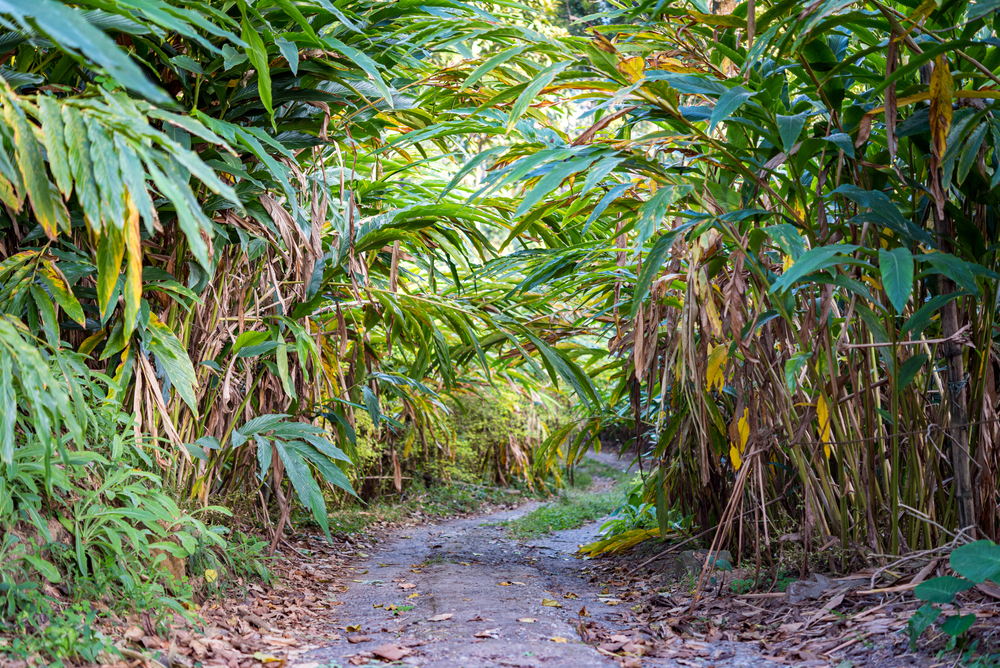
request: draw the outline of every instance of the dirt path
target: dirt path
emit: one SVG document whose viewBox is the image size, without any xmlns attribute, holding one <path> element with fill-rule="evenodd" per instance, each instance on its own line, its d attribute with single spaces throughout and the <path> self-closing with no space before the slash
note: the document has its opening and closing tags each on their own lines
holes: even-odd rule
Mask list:
<svg viewBox="0 0 1000 668">
<path fill-rule="evenodd" d="M 347 590 L 339 595 L 340 635 L 328 645 L 299 656 L 293 666 L 313 668 L 363 663 L 373 650 L 389 645 L 413 650 L 402 660 L 405 664 L 445 668 L 495 666 L 522 668 L 563 667 L 583 668 L 619 666 L 619 661 L 582 642 L 577 628 L 581 621 L 593 621 L 605 628 L 636 635 L 629 625 L 629 609 L 602 593 L 585 571 L 587 563 L 572 556 L 579 544 L 593 540 L 599 526 L 596 522 L 579 529 L 559 532 L 526 545 L 509 539 L 496 523 L 524 515 L 540 505 L 533 502 L 513 511 L 409 529 L 380 546 L 365 563 L 357 565 Z M 765 665 L 763 661 L 734 643 L 714 643 L 705 658 L 725 659 L 719 666 Z M 645 658 L 642 666 L 709 665 L 713 662 L 679 664 L 670 660 Z M 545 599 L 559 603 L 562 608 L 542 604 Z M 615 458 L 604 455 L 601 460 L 611 464 Z"/>
</svg>

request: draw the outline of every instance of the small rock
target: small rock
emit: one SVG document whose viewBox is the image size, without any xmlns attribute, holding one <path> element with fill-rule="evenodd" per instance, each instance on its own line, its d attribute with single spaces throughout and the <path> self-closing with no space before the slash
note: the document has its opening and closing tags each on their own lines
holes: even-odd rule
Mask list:
<svg viewBox="0 0 1000 668">
<path fill-rule="evenodd" d="M 371 638 L 367 636 L 361 635 L 348 635 L 347 639 L 350 644 L 356 644 L 364 642 L 370 642 Z"/>
</svg>

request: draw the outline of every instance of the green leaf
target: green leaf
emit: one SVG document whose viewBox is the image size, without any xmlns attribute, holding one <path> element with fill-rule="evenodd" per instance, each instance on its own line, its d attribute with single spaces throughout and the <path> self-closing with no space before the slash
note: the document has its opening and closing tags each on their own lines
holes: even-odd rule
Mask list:
<svg viewBox="0 0 1000 668">
<path fill-rule="evenodd" d="M 806 251 L 805 244 L 803 239 L 796 226 L 788 223 L 783 223 L 779 224 L 766 226 L 764 230 L 775 242 L 785 255 L 791 257 L 793 261 L 797 261 Z"/>
<path fill-rule="evenodd" d="M 273 123 L 274 110 L 272 104 L 272 85 L 266 48 L 260 35 L 250 22 L 245 14 L 242 20 L 242 30 L 241 37 L 247 44 L 245 51 L 247 56 L 257 73 L 258 90 L 261 101 Z"/>
<path fill-rule="evenodd" d="M 289 375 L 287 348 L 286 344 L 279 344 L 276 349 L 276 362 L 279 378 L 282 384 L 283 389 L 286 395 L 291 398 L 295 398 L 296 394 Z"/>
<path fill-rule="evenodd" d="M 910 358 L 901 365 L 897 379 L 897 389 L 902 390 L 910 384 L 917 373 L 930 357 L 927 354 L 921 353 Z"/>
<path fill-rule="evenodd" d="M 124 231 L 110 224 L 104 231 L 99 240 L 97 252 L 97 266 L 98 270 L 97 281 L 98 305 L 102 322 L 106 322 L 113 306 L 112 297 L 119 280 L 125 248 L 125 238 Z"/>
<path fill-rule="evenodd" d="M 720 96 L 711 114 L 709 128 L 707 134 L 711 135 L 714 131 L 716 125 L 726 119 L 734 112 L 757 93 L 748 91 L 739 85 L 728 90 Z"/>
<path fill-rule="evenodd" d="M 73 186 L 72 172 L 67 152 L 64 136 L 64 126 L 60 105 L 55 98 L 44 94 L 38 94 L 38 102 L 41 122 L 43 129 L 43 135 L 50 168 L 60 191 L 67 200 L 70 196 Z"/>
<path fill-rule="evenodd" d="M 93 172 L 101 198 L 104 222 L 122 231 L 125 222 L 123 196 L 124 192 L 123 184 L 119 169 L 119 161 L 112 141 L 101 125 L 94 120 L 89 119 L 87 125 L 92 155 Z"/>
<path fill-rule="evenodd" d="M 947 617 L 945 621 L 941 624 L 942 631 L 953 637 L 960 636 L 971 628 L 976 619 L 976 614 L 963 615 L 954 615 Z"/>
<path fill-rule="evenodd" d="M 62 114 L 64 125 L 64 134 L 69 162 L 75 184 L 76 196 L 82 207 L 92 230 L 100 230 L 102 219 L 99 194 L 93 171 L 90 142 L 86 124 L 80 110 L 70 105 L 62 105 Z"/>
<path fill-rule="evenodd" d="M 789 392 L 793 393 L 798 385 L 798 379 L 802 369 L 804 368 L 811 356 L 811 353 L 799 351 L 785 362 L 784 376 Z"/>
<path fill-rule="evenodd" d="M 910 647 L 911 651 L 916 651 L 916 641 L 930 625 L 934 623 L 940 614 L 940 610 L 930 603 L 926 603 L 913 614 L 908 622 L 908 634 L 910 638 Z"/>
<path fill-rule="evenodd" d="M 129 56 L 117 47 L 113 40 L 85 20 L 81 14 L 61 2 L 54 0 L 0 0 L 0 13 L 11 16 L 29 34 L 35 31 L 28 19 L 60 49 L 80 56 L 103 67 L 109 75 L 122 85 L 152 101 L 163 104 L 169 104 L 173 101 L 160 89 L 156 87 Z"/>
<path fill-rule="evenodd" d="M 930 263 L 933 271 L 944 275 L 963 289 L 976 296 L 979 296 L 979 289 L 971 263 L 962 260 L 949 253 L 933 252 L 918 256 L 918 260 Z"/>
<path fill-rule="evenodd" d="M 973 582 L 982 583 L 987 580 L 1000 581 L 1000 547 L 989 540 L 984 539 L 958 547 L 950 554 L 950 565 L 955 572 Z"/>
<path fill-rule="evenodd" d="M 846 156 L 853 159 L 855 156 L 853 141 L 849 135 L 844 133 L 834 133 L 824 138 L 825 140 L 834 144 L 838 148 L 843 151 Z"/>
<path fill-rule="evenodd" d="M 238 336 L 232 347 L 231 353 L 235 354 L 245 347 L 250 347 L 259 345 L 269 340 L 271 336 L 271 332 L 251 331 L 246 331 Z"/>
<path fill-rule="evenodd" d="M 38 222 L 50 240 L 54 240 L 61 226 L 61 222 L 68 219 L 65 207 L 50 183 L 45 169 L 40 145 L 32 132 L 31 127 L 12 92 L 8 89 L 4 97 L 4 115 L 7 122 L 13 129 L 17 163 L 21 173 L 25 189 Z"/>
<path fill-rule="evenodd" d="M 463 83 L 459 89 L 459 93 L 470 87 L 480 80 L 483 76 L 491 71 L 501 64 L 531 48 L 531 45 L 523 45 L 501 51 L 488 59 L 478 66 Z"/>
<path fill-rule="evenodd" d="M 298 47 L 295 43 L 288 40 L 283 37 L 277 37 L 275 43 L 278 47 L 280 52 L 288 63 L 293 75 L 297 75 L 299 64 L 299 52 Z"/>
<path fill-rule="evenodd" d="M 942 576 L 920 583 L 914 590 L 914 595 L 921 600 L 927 601 L 931 603 L 951 603 L 957 593 L 968 590 L 973 587 L 975 583 L 964 579 L 951 576 Z"/>
<path fill-rule="evenodd" d="M 859 246 L 847 244 L 834 244 L 809 250 L 794 262 L 792 266 L 779 277 L 771 286 L 769 293 L 773 293 L 789 289 L 797 281 L 812 273 L 833 267 L 851 259 L 846 255 L 857 250 Z"/>
<path fill-rule="evenodd" d="M 155 314 L 151 313 L 149 317 L 149 331 L 151 335 L 149 342 L 149 351 L 153 353 L 166 373 L 177 392 L 194 414 L 198 414 L 196 391 L 197 382 L 193 365 L 181 343 L 174 334 Z"/>
<path fill-rule="evenodd" d="M 39 264 L 35 276 L 43 285 L 49 294 L 66 313 L 69 317 L 82 326 L 85 326 L 85 316 L 82 306 L 73 293 L 62 274 L 52 265 L 46 262 Z"/>
<path fill-rule="evenodd" d="M 969 293 L 960 291 L 944 295 L 937 295 L 931 298 L 907 320 L 900 333 L 904 336 L 911 332 L 915 335 L 922 333 L 930 323 L 933 316 L 939 309 L 950 301 Z"/>
<path fill-rule="evenodd" d="M 325 503 L 322 492 L 314 479 L 308 466 L 300 454 L 280 441 L 276 440 L 273 442 L 281 460 L 285 467 L 285 471 L 295 490 L 302 505 L 311 509 L 314 518 L 329 539 L 328 522 Z"/>
<path fill-rule="evenodd" d="M 345 56 L 371 77 L 371 82 L 382 95 L 389 108 L 395 108 L 391 92 L 379 73 L 377 64 L 367 55 L 349 46 L 332 36 L 327 36 L 322 39 L 327 45 Z"/>
<path fill-rule="evenodd" d="M 795 115 L 776 115 L 776 122 L 782 143 L 782 149 L 787 155 L 800 135 L 805 123 L 812 112 L 803 112 Z"/>
<path fill-rule="evenodd" d="M 914 264 L 912 255 L 909 250 L 904 247 L 899 247 L 889 251 L 879 248 L 879 265 L 883 287 L 889 300 L 898 313 L 902 314 L 912 290 L 914 271 Z"/>
<path fill-rule="evenodd" d="M 659 273 L 664 261 L 668 255 L 671 248 L 678 235 L 669 231 L 657 239 L 643 261 L 642 268 L 637 280 L 632 299 L 631 318 L 634 318 L 639 306 L 645 298 L 649 291 L 653 280 Z"/>
<path fill-rule="evenodd" d="M 516 122 L 536 99 L 544 88 L 552 83 L 556 76 L 572 64 L 570 61 L 556 62 L 539 72 L 529 84 L 522 91 L 513 105 L 508 116 L 507 127 L 509 133 L 514 127 Z"/>
<path fill-rule="evenodd" d="M 266 438 L 258 434 L 254 434 L 254 439 L 257 445 L 257 456 L 259 467 L 258 477 L 260 481 L 263 481 L 271 466 L 273 454 L 273 448 L 271 442 Z"/>
<path fill-rule="evenodd" d="M 55 566 L 46 560 L 34 555 L 25 555 L 24 559 L 29 563 L 44 577 L 51 583 L 60 583 L 61 577 Z"/>
</svg>

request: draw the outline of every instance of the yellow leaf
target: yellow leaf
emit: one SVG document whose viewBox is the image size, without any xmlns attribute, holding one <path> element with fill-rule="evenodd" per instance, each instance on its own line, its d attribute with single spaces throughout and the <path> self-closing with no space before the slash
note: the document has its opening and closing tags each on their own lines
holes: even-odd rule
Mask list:
<svg viewBox="0 0 1000 668">
<path fill-rule="evenodd" d="M 825 456 L 829 457 L 831 452 L 830 448 L 831 432 L 829 408 L 824 397 L 821 393 L 817 399 L 817 414 L 819 426 L 819 439 L 823 443 Z"/>
<path fill-rule="evenodd" d="M 78 350 L 79 353 L 83 355 L 88 355 L 96 348 L 98 344 L 106 338 L 106 334 L 105 330 L 99 330 L 98 332 L 86 338 L 81 344 Z"/>
<path fill-rule="evenodd" d="M 563 607 L 561 603 L 553 599 L 547 598 L 543 598 L 542 603 L 543 606 L 559 608 Z"/>
<path fill-rule="evenodd" d="M 717 388 L 721 389 L 724 384 L 724 376 L 723 372 L 726 364 L 729 346 L 728 344 L 717 344 L 709 354 L 707 366 L 706 381 L 706 390 L 710 391 Z"/>
<path fill-rule="evenodd" d="M 931 130 L 934 153 L 940 159 L 944 156 L 947 146 L 947 139 L 950 129 L 953 113 L 952 100 L 954 93 L 954 82 L 947 57 L 940 54 L 935 60 L 935 65 L 930 80 L 930 92 L 929 125 Z"/>
<path fill-rule="evenodd" d="M 730 447 L 730 457 L 735 470 L 739 470 L 742 464 L 742 456 L 745 451 L 749 436 L 748 409 L 744 408 L 743 416 L 737 420 L 736 428 L 738 440 L 733 440 Z"/>
<path fill-rule="evenodd" d="M 783 272 L 787 272 L 794 264 L 794 259 L 788 255 L 783 255 L 783 261 L 782 265 L 783 269 Z"/>
<path fill-rule="evenodd" d="M 125 318 L 123 322 L 124 330 L 123 335 L 126 340 L 131 336 L 141 304 L 142 290 L 142 262 L 143 254 L 140 231 L 139 212 L 131 196 L 126 196 L 127 219 L 125 226 L 125 243 L 128 253 L 126 269 L 126 278 L 124 294 L 125 298 Z"/>
<path fill-rule="evenodd" d="M 419 595 L 418 593 L 414 593 L 408 596 L 407 595 L 407 599 L 412 599 L 418 597 Z"/>
<path fill-rule="evenodd" d="M 644 77 L 645 63 L 644 58 L 637 56 L 622 59 L 618 66 L 619 71 L 623 73 L 630 83 L 635 83 Z"/>
<path fill-rule="evenodd" d="M 218 572 L 213 569 L 207 569 L 204 573 L 204 575 L 206 582 L 211 583 L 215 582 L 218 578 Z"/>
<path fill-rule="evenodd" d="M 523 623 L 533 623 L 537 621 L 537 619 L 533 618 L 529 618 L 525 617 L 527 618 L 520 618 L 516 621 Z"/>
<path fill-rule="evenodd" d="M 354 625 L 349 625 L 345 627 L 346 632 L 350 633 L 354 633 L 359 632 L 361 628 L 361 624 L 356 624 Z"/>
<path fill-rule="evenodd" d="M 265 654 L 261 652 L 256 652 L 253 656 L 255 660 L 261 663 L 283 662 L 284 659 L 277 657 Z"/>
<path fill-rule="evenodd" d="M 551 637 L 550 640 L 557 643 L 567 643 L 568 641 L 565 637 L 561 637 L 555 636 L 557 637 Z"/>
</svg>

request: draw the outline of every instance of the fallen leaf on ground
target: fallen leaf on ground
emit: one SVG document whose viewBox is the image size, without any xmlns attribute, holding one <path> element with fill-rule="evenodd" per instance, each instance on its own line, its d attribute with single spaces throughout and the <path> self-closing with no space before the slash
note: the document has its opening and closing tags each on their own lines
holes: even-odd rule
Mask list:
<svg viewBox="0 0 1000 668">
<path fill-rule="evenodd" d="M 509 586 L 512 584 L 509 582 L 500 582 L 496 584 L 499 586 Z"/>
<path fill-rule="evenodd" d="M 262 640 L 266 643 L 273 646 L 281 646 L 279 647 L 292 646 L 298 644 L 297 640 L 290 638 L 286 638 L 275 636 L 263 636 Z"/>
<path fill-rule="evenodd" d="M 520 618 L 516 621 L 523 623 L 533 623 L 537 621 L 538 620 L 534 618 L 530 618 L 526 617 L 527 618 Z"/>
<path fill-rule="evenodd" d="M 412 583 L 402 583 L 397 586 L 402 589 L 412 589 L 416 587 L 416 584 Z"/>
<path fill-rule="evenodd" d="M 348 633 L 355 633 L 361 630 L 361 624 L 356 624 L 354 625 L 349 625 L 345 627 L 345 631 Z"/>
<path fill-rule="evenodd" d="M 568 641 L 566 638 L 557 636 L 555 637 L 551 637 L 550 640 L 557 643 L 567 643 Z"/>
<path fill-rule="evenodd" d="M 259 662 L 263 664 L 275 662 L 280 662 L 284 660 L 280 658 L 270 655 L 265 654 L 261 652 L 257 652 L 253 654 L 253 658 Z"/>
<path fill-rule="evenodd" d="M 497 629 L 490 629 L 479 632 L 473 635 L 478 638 L 498 638 L 500 629 L 496 628 Z"/>
<path fill-rule="evenodd" d="M 393 644 L 386 644 L 370 651 L 377 657 L 392 662 L 397 661 L 413 653 L 412 650 Z"/>
<path fill-rule="evenodd" d="M 453 613 L 442 613 L 431 617 L 428 621 L 434 622 L 443 621 L 447 620 L 453 617 Z"/>
<path fill-rule="evenodd" d="M 517 581 L 512 581 L 511 584 L 522 586 L 526 586 L 526 583 Z"/>
<path fill-rule="evenodd" d="M 563 598 L 570 599 L 577 599 L 580 597 L 576 594 L 571 592 L 564 594 Z"/>
<path fill-rule="evenodd" d="M 543 598 L 542 603 L 543 606 L 559 608 L 563 607 L 561 603 L 553 599 L 547 598 Z"/>
<path fill-rule="evenodd" d="M 419 595 L 419 594 L 415 592 L 406 597 L 408 598 L 406 599 L 412 599 L 418 597 Z"/>
<path fill-rule="evenodd" d="M 587 617 L 590 615 L 587 611 L 585 606 L 583 607 L 582 607 L 578 613 L 579 616 L 583 617 Z"/>
</svg>

